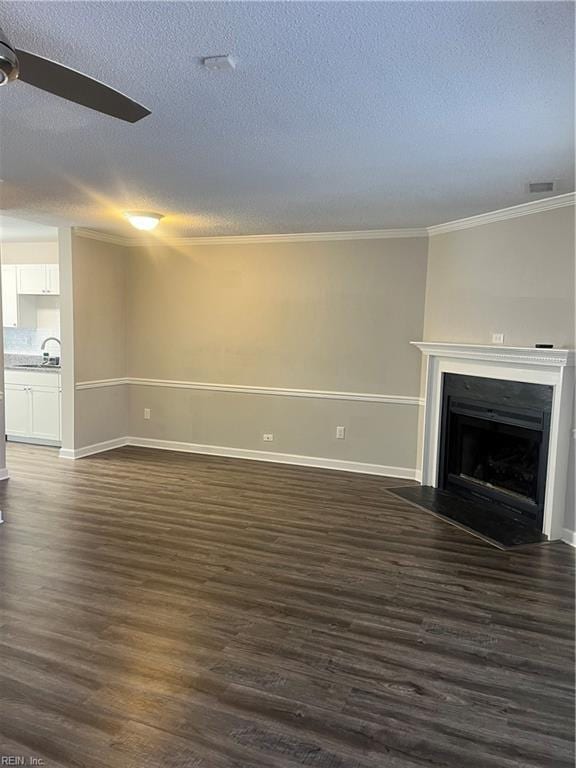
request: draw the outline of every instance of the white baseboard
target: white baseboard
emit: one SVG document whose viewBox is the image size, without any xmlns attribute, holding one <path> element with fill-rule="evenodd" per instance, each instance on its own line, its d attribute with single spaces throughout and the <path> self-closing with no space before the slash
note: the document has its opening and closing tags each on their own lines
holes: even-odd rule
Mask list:
<svg viewBox="0 0 576 768">
<path fill-rule="evenodd" d="M 202 454 L 269 462 L 336 470 L 393 477 L 404 479 L 416 479 L 416 469 L 318 457 L 228 447 L 135 437 L 126 437 L 126 444 L 133 446 Z"/>
<path fill-rule="evenodd" d="M 124 446 L 127 445 L 127 438 L 123 437 L 95 444 L 90 445 L 77 449 L 60 449 L 59 454 L 60 458 L 73 460 L 78 459 Z"/>
<path fill-rule="evenodd" d="M 60 449 L 60 457 L 67 459 L 78 459 L 124 446 L 132 446 L 227 457 L 311 467 L 392 477 L 403 479 L 417 479 L 417 470 L 410 468 L 308 456 L 228 447 L 129 436 L 87 446 L 76 450 Z"/>
<path fill-rule="evenodd" d="M 562 536 L 561 537 L 564 542 L 576 548 L 576 531 L 569 529 L 565 528 L 562 532 Z"/>
<path fill-rule="evenodd" d="M 0 468 L 0 481 L 9 479 L 9 473 L 7 469 L 6 468 L 2 468 L 1 470 Z"/>
<path fill-rule="evenodd" d="M 7 442 L 33 445 L 37 445 L 51 447 L 61 447 L 61 441 L 57 440 L 46 439 L 34 437 L 35 438 L 15 436 L 8 434 L 7 437 Z"/>
</svg>

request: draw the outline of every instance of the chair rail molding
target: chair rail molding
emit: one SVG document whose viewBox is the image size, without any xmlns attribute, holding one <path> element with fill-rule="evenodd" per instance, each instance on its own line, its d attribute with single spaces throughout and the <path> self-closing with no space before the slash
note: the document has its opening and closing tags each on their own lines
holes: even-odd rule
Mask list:
<svg viewBox="0 0 576 768">
<path fill-rule="evenodd" d="M 318 399 L 371 402 L 402 405 L 419 406 L 423 404 L 423 400 L 417 396 L 391 395 L 375 393 L 346 392 L 258 386 L 173 380 L 152 379 L 132 377 L 116 378 L 76 382 L 76 390 L 83 390 L 126 385 L 179 389 L 204 390 L 253 395 L 260 395 Z"/>
</svg>

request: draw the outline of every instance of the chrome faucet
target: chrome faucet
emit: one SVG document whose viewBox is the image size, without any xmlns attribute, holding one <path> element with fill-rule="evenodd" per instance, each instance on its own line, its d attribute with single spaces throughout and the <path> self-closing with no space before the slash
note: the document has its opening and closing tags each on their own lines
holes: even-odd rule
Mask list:
<svg viewBox="0 0 576 768">
<path fill-rule="evenodd" d="M 52 359 L 49 354 L 49 353 L 44 350 L 49 341 L 53 341 L 58 343 L 61 350 L 61 341 L 56 337 L 47 337 L 42 343 L 41 347 L 41 351 L 43 354 L 44 360 L 43 365 L 49 364 L 50 360 Z M 59 363 L 60 358 L 60 354 L 57 359 Z"/>
<path fill-rule="evenodd" d="M 42 343 L 41 347 L 41 351 L 44 352 L 46 345 L 49 341 L 53 341 L 57 342 L 60 346 L 61 348 L 61 341 L 56 337 L 47 337 Z"/>
</svg>

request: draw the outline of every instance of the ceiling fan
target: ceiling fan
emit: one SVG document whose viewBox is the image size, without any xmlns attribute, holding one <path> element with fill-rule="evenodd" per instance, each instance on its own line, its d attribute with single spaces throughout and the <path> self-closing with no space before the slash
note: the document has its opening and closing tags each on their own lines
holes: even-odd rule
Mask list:
<svg viewBox="0 0 576 768">
<path fill-rule="evenodd" d="M 17 79 L 67 100 L 130 123 L 134 123 L 150 114 L 150 110 L 110 87 L 90 77 L 58 63 L 26 51 L 14 48 L 0 27 L 0 86 Z"/>
</svg>

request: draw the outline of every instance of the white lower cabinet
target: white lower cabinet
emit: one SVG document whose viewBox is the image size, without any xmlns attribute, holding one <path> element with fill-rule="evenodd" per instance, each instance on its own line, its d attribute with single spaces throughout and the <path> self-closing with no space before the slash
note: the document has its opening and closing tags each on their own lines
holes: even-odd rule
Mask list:
<svg viewBox="0 0 576 768">
<path fill-rule="evenodd" d="M 42 389 L 32 387 L 29 392 L 30 396 L 30 424 L 32 437 L 47 440 L 60 440 L 60 394 L 58 389 Z"/>
<path fill-rule="evenodd" d="M 29 422 L 30 398 L 27 386 L 9 384 L 5 384 L 5 426 L 7 435 L 11 436 L 26 437 L 29 433 Z"/>
<path fill-rule="evenodd" d="M 5 373 L 5 425 L 8 438 L 34 443 L 59 444 L 61 440 L 60 375 L 54 372 L 41 373 L 28 371 L 22 372 L 8 369 Z"/>
</svg>

